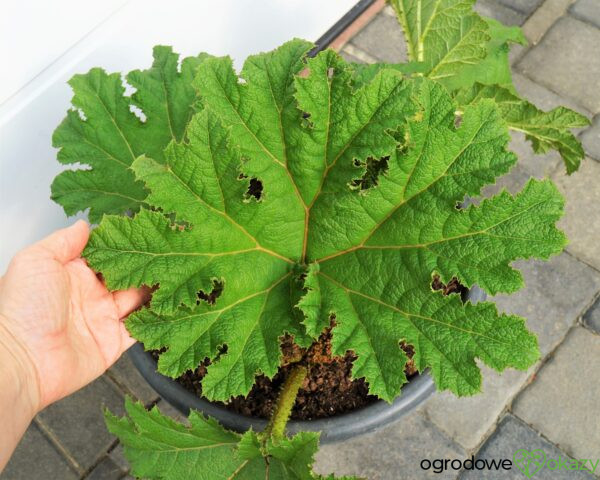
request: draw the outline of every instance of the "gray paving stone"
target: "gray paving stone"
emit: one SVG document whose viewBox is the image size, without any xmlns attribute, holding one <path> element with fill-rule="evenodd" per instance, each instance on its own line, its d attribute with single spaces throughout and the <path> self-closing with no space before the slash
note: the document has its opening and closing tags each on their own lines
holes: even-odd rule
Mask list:
<svg viewBox="0 0 600 480">
<path fill-rule="evenodd" d="M 356 35 L 351 40 L 352 44 L 366 52 L 373 57 L 381 61 L 398 63 L 407 61 L 406 45 L 401 27 L 395 18 L 385 13 L 380 13 L 364 28 Z"/>
<path fill-rule="evenodd" d="M 516 164 L 509 173 L 497 179 L 495 184 L 486 186 L 482 191 L 482 197 L 475 199 L 474 203 L 478 204 L 483 197 L 487 198 L 497 194 L 504 188 L 514 195 L 521 191 L 525 184 L 532 176 L 532 174 L 526 171 L 523 165 Z M 542 177 L 542 175 L 536 175 L 536 177 Z"/>
<path fill-rule="evenodd" d="M 527 15 L 529 15 L 535 11 L 543 2 L 545 0 L 495 0 L 499 3 L 512 8 Z"/>
<path fill-rule="evenodd" d="M 489 430 L 493 428 L 499 416 L 525 383 L 527 379 L 527 373 L 514 370 L 508 370 L 500 374 L 484 366 L 482 368 L 483 380 L 482 393 L 471 397 L 458 398 L 448 392 L 436 393 L 423 408 L 424 414 L 443 431 L 469 451 L 478 446 Z"/>
<path fill-rule="evenodd" d="M 599 334 L 600 334 L 600 296 L 585 314 L 583 318 L 584 323 Z"/>
<path fill-rule="evenodd" d="M 122 471 L 118 465 L 109 457 L 105 457 L 90 473 L 89 475 L 84 478 L 87 480 L 118 480 L 122 478 L 127 472 Z"/>
<path fill-rule="evenodd" d="M 117 384 L 123 391 L 141 401 L 146 405 L 152 404 L 158 400 L 159 396 L 138 371 L 131 360 L 128 354 L 124 354 L 109 370 L 107 373 Z"/>
<path fill-rule="evenodd" d="M 475 10 L 481 15 L 495 19 L 506 25 L 521 25 L 525 22 L 527 15 L 508 6 L 497 2 L 496 0 L 478 0 L 475 6 Z"/>
<path fill-rule="evenodd" d="M 600 459 L 600 405 L 597 388 L 600 383 L 600 337 L 581 327 L 576 327 L 569 334 L 564 342 L 538 373 L 536 380 L 517 398 L 513 407 L 514 413 L 574 458 Z"/>
<path fill-rule="evenodd" d="M 574 16 L 580 20 L 591 23 L 600 28 L 600 2 L 597 0 L 578 0 L 570 7 L 569 12 Z"/>
<path fill-rule="evenodd" d="M 479 459 L 487 459 L 491 460 L 506 459 L 513 460 L 513 454 L 520 449 L 531 451 L 538 449 L 542 450 L 546 455 L 546 461 L 569 458 L 564 453 L 538 435 L 535 431 L 518 419 L 509 414 L 500 423 L 497 429 L 480 450 L 474 458 Z M 459 480 L 479 480 L 483 477 L 487 480 L 521 480 L 527 477 L 513 464 L 511 470 L 464 470 Z M 545 465 L 532 476 L 537 480 L 557 480 L 586 479 L 593 480 L 591 473 L 582 471 L 550 470 Z"/>
<path fill-rule="evenodd" d="M 0 475 L 0 480 L 46 480 L 50 479 L 73 480 L 77 479 L 78 475 L 72 470 L 67 462 L 43 435 L 35 424 L 31 424 L 4 470 Z"/>
<path fill-rule="evenodd" d="M 499 310 L 523 316 L 527 321 L 528 328 L 537 335 L 540 349 L 543 357 L 547 354 L 562 340 L 569 329 L 592 301 L 600 288 L 600 274 L 593 269 L 582 263 L 569 254 L 564 253 L 547 261 L 520 261 L 513 263 L 523 274 L 526 286 L 516 293 L 509 295 L 497 295 L 492 300 L 496 302 Z"/>
<path fill-rule="evenodd" d="M 160 411 L 164 414 L 169 416 L 175 420 L 181 423 L 188 424 L 187 416 L 185 416 L 178 410 L 165 400 L 161 399 L 157 405 Z"/>
<path fill-rule="evenodd" d="M 600 30 L 595 28 L 588 24 L 570 17 L 563 17 L 556 22 L 544 37 L 540 43 L 529 51 L 517 65 L 525 74 L 537 82 L 564 96 L 572 99 L 594 113 L 600 112 L 600 89 L 596 87 L 600 73 L 600 56 L 597 49 L 600 44 Z"/>
<path fill-rule="evenodd" d="M 340 54 L 346 61 L 356 63 L 365 63 L 363 61 L 351 54 L 344 48 L 340 53 L 339 51 Z"/>
<path fill-rule="evenodd" d="M 580 135 L 580 139 L 583 145 L 584 149 L 589 156 L 599 161 L 600 161 L 600 115 L 597 115 L 594 119 L 592 125 L 588 128 Z"/>
<path fill-rule="evenodd" d="M 130 465 L 124 454 L 123 447 L 120 443 L 114 449 L 110 451 L 109 456 L 112 461 L 119 466 L 122 471 L 127 472 L 130 470 Z"/>
<path fill-rule="evenodd" d="M 521 167 L 526 173 L 537 178 L 549 177 L 556 169 L 557 165 L 562 161 L 560 155 L 555 151 L 551 151 L 541 154 L 537 154 L 534 152 L 530 142 L 525 139 L 525 134 L 521 132 L 511 131 L 511 141 L 509 145 L 509 150 L 513 151 L 518 156 L 518 161 L 517 165 Z"/>
<path fill-rule="evenodd" d="M 517 91 L 521 96 L 537 106 L 540 110 L 548 111 L 559 106 L 564 106 L 572 109 L 580 113 L 589 118 L 593 117 L 591 112 L 569 98 L 560 96 L 549 89 L 514 71 L 513 76 L 513 82 Z"/>
<path fill-rule="evenodd" d="M 586 158 L 577 172 L 569 176 L 559 169 L 554 175 L 553 178 L 566 199 L 565 214 L 559 222 L 559 226 L 565 231 L 569 239 L 568 251 L 572 253 L 578 258 L 600 270 L 600 190 L 599 186 L 600 174 L 600 163 Z"/>
<path fill-rule="evenodd" d="M 530 43 L 534 45 L 538 43 L 547 31 L 556 21 L 560 17 L 566 12 L 573 0 L 544 0 L 540 5 L 530 16 L 523 26 L 523 32 Z M 513 0 L 519 2 L 522 0 Z"/>
<path fill-rule="evenodd" d="M 505 175 L 497 179 L 495 184 L 484 187 L 482 191 L 482 197 L 489 197 L 496 194 L 504 188 L 513 194 L 518 193 L 530 178 L 534 177 L 539 179 L 548 177 L 554 172 L 561 161 L 560 156 L 557 152 L 553 151 L 542 154 L 538 154 L 534 153 L 530 143 L 525 139 L 525 135 L 521 132 L 511 131 L 511 141 L 508 148 L 518 156 L 518 163 Z"/>
<path fill-rule="evenodd" d="M 368 53 L 352 44 L 353 43 L 349 43 L 345 45 L 344 50 L 345 54 L 350 55 L 355 58 L 358 59 L 358 63 L 367 63 L 369 64 L 379 62 L 376 58 L 372 56 Z"/>
<path fill-rule="evenodd" d="M 510 44 L 509 58 L 509 62 L 511 66 L 516 64 L 524 55 L 529 47 L 528 45 L 514 44 Z"/>
<path fill-rule="evenodd" d="M 416 412 L 413 412 L 396 423 L 382 430 L 343 442 L 322 446 L 316 456 L 315 468 L 318 473 L 325 474 L 334 472 L 339 475 L 356 475 L 373 480 L 408 480 L 432 478 L 441 479 L 456 479 L 458 472 L 448 471 L 440 474 L 422 470 L 420 465 L 422 459 L 462 459 L 467 455 L 462 448 L 450 440 L 429 422 Z"/>
<path fill-rule="evenodd" d="M 123 406 L 124 400 L 122 395 L 113 384 L 103 377 L 100 378 L 74 394 L 48 407 L 38 415 L 38 419 L 50 431 L 77 462 L 83 470 L 88 470 L 106 453 L 114 441 L 114 437 L 106 430 L 103 414 L 103 407 L 109 408 L 113 413 L 122 414 L 124 410 Z"/>
</svg>

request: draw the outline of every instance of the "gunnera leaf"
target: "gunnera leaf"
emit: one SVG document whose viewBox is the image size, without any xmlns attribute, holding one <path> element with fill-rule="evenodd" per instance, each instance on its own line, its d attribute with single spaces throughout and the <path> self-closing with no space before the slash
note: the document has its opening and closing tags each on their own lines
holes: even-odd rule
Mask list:
<svg viewBox="0 0 600 480">
<path fill-rule="evenodd" d="M 73 76 L 69 82 L 74 92 L 72 103 L 73 107 L 53 134 L 53 146 L 59 148 L 58 159 L 61 163 L 86 165 L 92 168 L 64 171 L 55 178 L 51 188 L 53 200 L 62 205 L 69 216 L 89 207 L 89 220 L 96 224 L 105 213 L 137 212 L 148 193 L 129 168 L 134 159 L 145 153 L 158 162 L 164 162 L 163 151 L 169 142 L 182 140 L 188 122 L 194 110 L 196 92 L 191 83 L 198 65 L 206 58 L 206 54 L 185 58 L 178 67 L 179 56 L 169 47 L 157 46 L 154 50 L 154 61 L 150 70 L 130 72 L 126 77 L 127 83 L 136 89 L 132 96 L 126 96 L 124 81 L 119 73 L 108 74 L 99 68 L 94 68 L 87 73 Z"/>
<path fill-rule="evenodd" d="M 249 431 L 242 435 L 226 430 L 214 420 L 192 410 L 188 420 L 189 426 L 183 425 L 160 413 L 156 406 L 148 412 L 142 404 L 127 398 L 125 404 L 127 415 L 121 419 L 106 411 L 105 418 L 109 431 L 117 436 L 124 447 L 124 452 L 131 465 L 131 473 L 141 478 L 168 480 L 259 480 L 311 480 L 318 478 L 312 471 L 313 458 L 318 448 L 319 433 L 302 432 L 289 439 L 284 438 L 276 442 L 271 439 L 263 443 L 256 432 Z M 332 480 L 343 480 L 338 477 L 328 476 Z M 358 480 L 354 477 L 343 477 L 348 480 Z"/>
<path fill-rule="evenodd" d="M 351 67 L 330 49 L 306 59 L 312 44 L 296 39 L 271 52 L 249 57 L 238 77 L 229 58 L 209 58 L 199 66 L 195 82 L 205 108 L 190 121 L 183 141 L 173 141 L 164 152 L 164 163 L 140 156 L 131 167 L 149 193 L 145 208 L 132 218 L 106 216 L 92 234 L 84 254 L 92 268 L 102 272 L 110 289 L 157 285 L 151 304 L 126 320 L 129 331 L 149 349 L 165 348 L 158 363 L 159 371 L 174 378 L 208 358 L 211 362 L 203 381 L 203 394 L 210 399 L 224 400 L 248 393 L 257 374 L 275 375 L 280 361 L 279 339 L 287 331 L 300 345 L 308 345 L 335 318 L 332 343 L 335 356 L 354 351 L 353 377 L 366 379 L 370 392 L 390 402 L 401 390 L 407 358 L 399 346 L 400 341 L 414 346 L 413 362 L 420 371 L 430 368 L 437 387 L 467 396 L 480 390 L 481 376 L 476 359 L 499 371 L 509 367 L 527 369 L 538 357 L 537 342 L 520 317 L 498 313 L 493 303 L 463 304 L 457 295 L 444 296 L 430 287 L 435 275 L 444 283 L 456 277 L 466 288 L 477 284 L 491 294 L 515 292 L 523 285 L 521 274 L 509 265 L 518 258 L 544 258 L 562 251 L 566 238 L 554 225 L 562 213 L 563 200 L 551 181 L 531 181 L 515 197 L 506 191 L 463 210 L 455 207 L 510 170 L 517 158 L 506 150 L 508 130 L 494 101 L 485 99 L 465 107 L 459 128 L 454 125 L 457 106 L 445 88 L 428 78 L 408 79 L 396 70 L 383 68 L 356 89 Z M 261 183 L 259 199 L 247 194 L 252 179 Z M 221 286 L 213 304 L 206 300 L 215 285 Z"/>
</svg>

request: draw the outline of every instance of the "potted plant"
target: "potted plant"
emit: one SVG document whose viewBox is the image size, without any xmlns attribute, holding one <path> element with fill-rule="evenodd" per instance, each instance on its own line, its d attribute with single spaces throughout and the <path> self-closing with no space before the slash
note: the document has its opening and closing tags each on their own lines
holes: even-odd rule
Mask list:
<svg viewBox="0 0 600 480">
<path fill-rule="evenodd" d="M 317 478 L 310 468 L 320 429 L 331 441 L 382 425 L 424 398 L 435 387 L 462 395 L 477 394 L 482 384 L 476 357 L 495 370 L 529 368 L 539 357 L 536 339 L 520 317 L 498 313 L 494 305 L 472 296 L 476 285 L 489 294 L 514 292 L 523 286 L 522 276 L 508 264 L 519 258 L 547 258 L 562 251 L 566 238 L 554 225 L 563 212 L 563 199 L 550 180 L 530 180 L 516 196 L 504 191 L 476 205 L 463 204 L 514 166 L 517 157 L 507 150 L 508 127 L 524 131 L 536 151 L 559 150 L 569 172 L 575 171 L 584 153 L 569 129 L 587 124 L 586 118 L 562 107 L 544 113 L 517 95 L 511 83 L 508 55 L 509 42 L 524 42 L 520 31 L 477 16 L 466 1 L 436 1 L 432 10 L 408 0 L 392 2 L 405 33 L 411 62 L 403 65 L 353 65 L 329 49 L 310 57 L 312 43 L 295 39 L 270 52 L 248 57 L 239 76 L 228 59 L 202 54 L 182 60 L 167 47 L 155 47 L 153 67 L 125 76 L 136 93 L 127 97 L 121 76 L 97 69 L 72 77 L 73 107 L 53 137 L 61 163 L 86 163 L 92 169 L 63 171 L 54 181 L 51 194 L 71 214 L 88 207 L 90 220 L 98 223 L 83 254 L 91 267 L 102 274 L 110 290 L 146 285 L 154 288 L 151 303 L 128 318 L 126 327 L 158 360 L 158 372 L 181 383 L 161 379 L 150 356 L 137 346 L 136 363 L 155 388 L 182 410 L 192 409 L 187 427 L 128 399 L 125 419 L 106 414 L 108 428 L 121 439 L 135 476 L 156 478 Z M 309 404 L 311 392 L 329 391 L 312 405 L 329 405 L 342 398 L 340 384 L 363 406 L 377 396 L 380 401 L 334 420 L 296 423 L 284 434 L 298 394 Z M 259 415 L 269 410 L 269 420 L 246 419 L 240 412 Z M 206 401 L 185 392 L 181 384 L 200 390 Z M 297 403 L 296 413 L 316 416 Z M 234 400 L 235 415 L 222 404 Z M 427 370 L 429 376 L 406 377 Z"/>
</svg>

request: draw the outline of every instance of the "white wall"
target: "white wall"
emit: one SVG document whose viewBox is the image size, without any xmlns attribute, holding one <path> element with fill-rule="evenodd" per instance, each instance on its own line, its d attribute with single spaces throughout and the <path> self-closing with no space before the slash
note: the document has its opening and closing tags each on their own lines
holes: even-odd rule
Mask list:
<svg viewBox="0 0 600 480">
<path fill-rule="evenodd" d="M 0 57 L 2 64 L 0 79 L 0 275 L 16 251 L 58 228 L 72 223 L 73 219 L 67 219 L 61 208 L 49 200 L 51 180 L 63 168 L 55 161 L 56 151 L 51 146 L 51 134 L 69 108 L 71 93 L 66 82 L 73 73 L 84 72 L 95 66 L 101 66 L 108 71 L 124 71 L 148 67 L 151 62 L 152 46 L 156 44 L 172 45 L 177 52 L 188 55 L 204 51 L 217 55 L 231 54 L 238 69 L 249 54 L 271 49 L 295 36 L 314 41 L 350 9 L 356 0 L 171 0 L 105 0 L 93 2 L 81 0 L 2 0 L 0 7 Z"/>
</svg>

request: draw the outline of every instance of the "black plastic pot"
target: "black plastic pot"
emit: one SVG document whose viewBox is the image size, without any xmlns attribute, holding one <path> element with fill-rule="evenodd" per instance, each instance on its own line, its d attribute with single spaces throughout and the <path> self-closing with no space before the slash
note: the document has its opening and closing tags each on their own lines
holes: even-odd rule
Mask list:
<svg viewBox="0 0 600 480">
<path fill-rule="evenodd" d="M 391 404 L 383 401 L 378 401 L 360 409 L 337 416 L 311 421 L 289 421 L 286 431 L 292 434 L 301 431 L 321 431 L 321 443 L 329 443 L 343 440 L 376 430 L 394 422 L 409 412 L 431 395 L 435 389 L 433 381 L 426 372 L 414 377 L 402 387 L 401 395 Z M 175 381 L 156 372 L 157 364 L 153 357 L 138 343 L 129 350 L 130 358 L 146 380 L 162 397 L 186 416 L 192 408 L 218 420 L 225 428 L 239 432 L 244 432 L 251 428 L 256 431 L 262 430 L 266 424 L 266 420 L 245 416 L 231 411 L 220 405 L 214 404 L 193 394 Z M 473 303 L 485 300 L 485 293 L 477 288 L 473 288 L 465 297 Z"/>
</svg>

